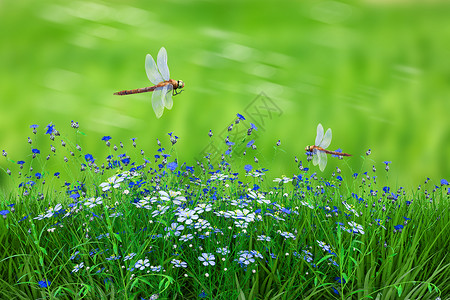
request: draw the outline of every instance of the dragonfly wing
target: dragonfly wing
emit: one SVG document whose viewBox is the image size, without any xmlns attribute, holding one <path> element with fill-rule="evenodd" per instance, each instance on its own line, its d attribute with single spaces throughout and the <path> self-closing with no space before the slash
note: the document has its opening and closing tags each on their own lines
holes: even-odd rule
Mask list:
<svg viewBox="0 0 450 300">
<path fill-rule="evenodd" d="M 332 137 L 332 132 L 330 128 L 326 131 L 326 132 L 322 141 L 320 145 L 317 146 L 324 148 L 322 149 L 325 149 L 330 145 Z"/>
<path fill-rule="evenodd" d="M 321 142 L 323 138 L 324 129 L 323 128 L 322 124 L 319 123 L 317 127 L 317 133 L 315 141 L 315 145 L 318 147 Z"/>
<path fill-rule="evenodd" d="M 167 53 L 165 48 L 163 47 L 162 47 L 159 52 L 157 58 L 157 62 L 158 68 L 164 80 L 168 80 L 170 79 L 170 75 L 167 62 Z"/>
<path fill-rule="evenodd" d="M 173 106 L 173 102 L 172 95 L 173 87 L 171 84 L 167 84 L 169 85 L 166 85 L 164 91 L 163 89 L 164 96 L 165 94 L 164 104 L 167 109 L 171 109 Z"/>
<path fill-rule="evenodd" d="M 162 116 L 164 109 L 164 100 L 163 95 L 164 97 L 163 91 L 164 87 L 158 87 L 153 91 L 152 100 L 152 106 L 157 118 L 159 118 Z"/>
<path fill-rule="evenodd" d="M 313 164 L 314 166 L 318 164 L 319 162 L 319 157 L 318 153 L 321 152 L 316 149 L 314 149 L 313 152 Z"/>
<path fill-rule="evenodd" d="M 319 168 L 322 172 L 325 168 L 327 163 L 327 157 L 326 153 L 322 151 L 318 151 L 319 163 Z"/>
<path fill-rule="evenodd" d="M 155 62 L 153 58 L 150 54 L 147 54 L 145 62 L 145 67 L 148 78 L 154 85 L 157 85 L 159 83 L 165 81 L 159 72 Z"/>
</svg>

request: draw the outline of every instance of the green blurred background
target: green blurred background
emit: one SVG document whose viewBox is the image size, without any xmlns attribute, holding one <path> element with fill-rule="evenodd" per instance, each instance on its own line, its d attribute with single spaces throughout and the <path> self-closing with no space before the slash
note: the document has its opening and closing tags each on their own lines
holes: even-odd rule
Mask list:
<svg viewBox="0 0 450 300">
<path fill-rule="evenodd" d="M 100 139 L 105 135 L 113 136 L 112 145 L 121 141 L 130 146 L 132 137 L 137 137 L 138 149 L 145 149 L 149 155 L 157 149 L 156 137 L 168 144 L 167 133 L 172 131 L 180 137 L 177 147 L 178 159 L 192 164 L 209 143 L 208 130 L 212 129 L 216 137 L 232 122 L 237 112 L 244 114 L 262 91 L 281 111 L 265 119 L 256 139 L 260 166 L 271 170 L 271 177 L 299 173 L 293 159 L 296 154 L 305 164 L 304 147 L 313 143 L 318 122 L 333 130 L 332 150 L 339 148 L 355 156 L 343 161 L 330 158 L 324 175 L 329 175 L 338 166 L 348 173 L 361 171 L 365 151 L 370 148 L 372 153 L 364 168 L 377 167 L 379 178 L 384 176 L 384 160 L 392 161 L 389 177 L 402 186 L 415 186 L 429 176 L 437 183 L 440 178 L 450 179 L 450 84 L 450 4 L 444 0 L 426 4 L 404 1 L 240 1 L 75 1 L 43 0 L 39 1 L 0 1 L 0 149 L 6 149 L 13 160 L 29 159 L 30 148 L 26 141 L 32 135 L 29 125 L 39 123 L 41 132 L 50 121 L 63 133 L 71 132 L 70 120 L 78 121 L 87 136 L 82 138 L 83 152 L 104 158 L 108 150 Z M 149 93 L 126 96 L 113 96 L 113 92 L 149 86 L 144 67 L 145 54 L 156 55 L 161 46 L 167 47 L 171 78 L 186 81 L 185 91 L 174 98 L 174 107 L 157 120 L 151 106 Z M 284 151 L 275 151 L 273 147 L 280 138 Z M 2 157 L 0 163 L 3 168 L 10 166 Z M 252 161 L 254 154 L 249 152 L 247 163 Z M 0 179 L 3 185 L 7 176 L 3 173 Z"/>
</svg>

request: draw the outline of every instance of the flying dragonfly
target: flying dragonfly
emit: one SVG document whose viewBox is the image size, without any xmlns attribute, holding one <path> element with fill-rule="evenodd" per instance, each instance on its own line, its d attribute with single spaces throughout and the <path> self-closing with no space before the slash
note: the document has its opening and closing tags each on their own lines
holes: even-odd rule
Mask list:
<svg viewBox="0 0 450 300">
<path fill-rule="evenodd" d="M 185 84 L 182 80 L 176 80 L 170 79 L 170 75 L 167 63 L 167 54 L 166 50 L 163 46 L 159 51 L 157 57 L 157 65 L 151 54 L 146 55 L 145 65 L 146 72 L 148 79 L 155 85 L 148 87 L 130 90 L 125 90 L 114 93 L 114 95 L 126 95 L 147 92 L 153 92 L 152 99 L 152 106 L 157 118 L 159 118 L 163 115 L 164 108 L 171 109 L 173 105 L 172 95 L 180 94 Z"/>
<path fill-rule="evenodd" d="M 324 136 L 324 131 L 323 126 L 319 123 L 317 127 L 317 133 L 315 141 L 315 145 L 311 146 L 308 146 L 304 149 L 308 152 L 312 153 L 313 157 L 313 165 L 319 164 L 319 167 L 322 172 L 325 168 L 327 163 L 327 158 L 326 154 L 336 155 L 340 157 L 343 156 L 352 156 L 349 154 L 335 151 L 325 150 L 330 145 L 332 137 L 332 133 L 330 127 L 326 132 Z"/>
</svg>

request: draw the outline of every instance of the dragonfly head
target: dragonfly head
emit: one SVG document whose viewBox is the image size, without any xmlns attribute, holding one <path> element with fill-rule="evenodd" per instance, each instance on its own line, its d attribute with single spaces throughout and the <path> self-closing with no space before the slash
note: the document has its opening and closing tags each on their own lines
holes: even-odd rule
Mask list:
<svg viewBox="0 0 450 300">
<path fill-rule="evenodd" d="M 182 80 L 178 80 L 177 83 L 178 87 L 176 88 L 184 88 L 185 85 L 183 81 Z"/>
<path fill-rule="evenodd" d="M 310 145 L 306 146 L 305 151 L 310 152 L 312 152 L 312 148 L 311 150 L 312 146 L 308 146 Z"/>
</svg>

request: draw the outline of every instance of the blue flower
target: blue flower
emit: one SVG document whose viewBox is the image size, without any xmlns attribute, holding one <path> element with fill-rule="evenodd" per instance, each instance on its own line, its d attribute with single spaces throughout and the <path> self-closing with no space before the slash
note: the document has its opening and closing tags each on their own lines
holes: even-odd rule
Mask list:
<svg viewBox="0 0 450 300">
<path fill-rule="evenodd" d="M 251 147 L 253 145 L 254 141 L 255 140 L 252 140 L 248 142 L 246 146 L 247 147 Z"/>
<path fill-rule="evenodd" d="M 25 161 L 18 161 L 17 164 L 21 165 L 25 164 Z"/>
<path fill-rule="evenodd" d="M 244 116 L 238 113 L 237 112 L 237 117 L 242 120 L 246 120 Z"/>
<path fill-rule="evenodd" d="M 40 154 L 40 150 L 36 149 L 32 149 L 32 153 L 36 154 Z"/>
<path fill-rule="evenodd" d="M 110 140 L 112 138 L 109 136 L 104 136 L 104 138 L 103 136 L 101 140 L 105 141 L 106 142 Z"/>
<path fill-rule="evenodd" d="M 449 185 L 449 182 L 445 179 L 441 179 L 440 183 L 441 181 L 441 185 Z"/>
<path fill-rule="evenodd" d="M 167 168 L 171 170 L 171 171 L 175 171 L 175 170 L 178 166 L 179 165 L 175 162 L 172 162 L 167 164 Z"/>
<path fill-rule="evenodd" d="M 91 154 L 86 154 L 85 156 L 85 160 L 88 162 L 94 162 L 95 160 Z"/>
<path fill-rule="evenodd" d="M 340 181 L 344 180 L 343 179 L 339 174 L 336 178 L 337 179 Z"/>
<path fill-rule="evenodd" d="M 335 152 L 342 153 L 342 149 L 341 148 L 337 148 L 339 149 L 335 150 Z M 338 157 L 338 158 L 341 156 L 333 154 L 330 156 L 334 157 Z"/>
<path fill-rule="evenodd" d="M 42 176 L 41 173 L 36 173 L 35 175 L 37 179 L 41 179 Z"/>
<path fill-rule="evenodd" d="M 392 162 L 390 161 L 385 161 L 383 162 L 387 165 L 386 166 Z"/>
<path fill-rule="evenodd" d="M 398 230 L 402 229 L 404 226 L 400 224 L 401 225 L 397 225 L 393 227 L 397 230 Z"/>
<path fill-rule="evenodd" d="M 247 164 L 248 165 L 245 165 L 244 169 L 246 172 L 250 172 L 251 171 L 253 167 L 251 165 Z"/>
<path fill-rule="evenodd" d="M 39 127 L 39 125 L 33 124 L 34 125 L 30 125 L 30 129 L 31 128 L 35 129 Z"/>
<path fill-rule="evenodd" d="M 386 186 L 384 188 L 383 186 L 383 190 L 386 194 L 387 193 L 390 191 L 390 188 Z"/>
<path fill-rule="evenodd" d="M 51 284 L 52 283 L 48 280 L 42 280 L 38 282 L 38 283 L 40 287 L 45 288 L 49 287 Z"/>
<path fill-rule="evenodd" d="M 252 123 L 250 123 L 252 129 L 257 130 L 258 130 L 256 126 L 257 125 L 255 125 Z"/>
<path fill-rule="evenodd" d="M 56 127 L 51 123 L 45 127 L 47 127 L 46 135 L 47 134 L 51 134 L 55 131 L 54 127 Z"/>
</svg>

